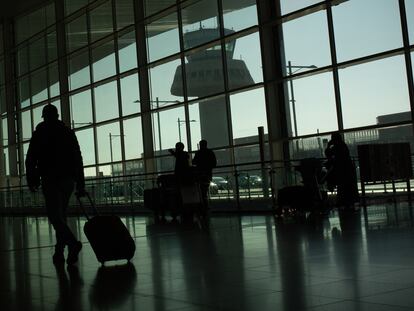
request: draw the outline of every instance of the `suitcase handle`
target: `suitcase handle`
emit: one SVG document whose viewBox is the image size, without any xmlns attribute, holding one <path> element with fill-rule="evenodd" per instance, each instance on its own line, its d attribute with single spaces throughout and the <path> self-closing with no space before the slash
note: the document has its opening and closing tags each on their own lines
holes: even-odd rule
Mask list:
<svg viewBox="0 0 414 311">
<path fill-rule="evenodd" d="M 80 196 L 76 195 L 77 200 L 84 214 L 88 221 L 91 218 L 86 210 L 86 209 L 82 201 Z M 86 196 L 90 204 L 91 205 L 93 210 L 94 210 L 96 215 L 99 215 L 99 211 L 97 210 L 96 206 L 93 201 L 89 193 L 87 192 L 85 192 L 85 196 Z"/>
</svg>

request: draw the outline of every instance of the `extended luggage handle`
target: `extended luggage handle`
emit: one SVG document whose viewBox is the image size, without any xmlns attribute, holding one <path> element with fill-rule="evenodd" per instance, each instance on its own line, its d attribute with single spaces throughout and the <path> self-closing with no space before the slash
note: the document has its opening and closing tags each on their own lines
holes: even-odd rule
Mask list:
<svg viewBox="0 0 414 311">
<path fill-rule="evenodd" d="M 86 210 L 86 209 L 83 203 L 82 204 L 81 196 L 77 195 L 76 196 L 77 200 L 84 214 L 88 221 L 91 218 Z M 95 212 L 96 215 L 99 215 L 99 212 L 89 193 L 87 192 L 85 192 L 85 196 L 86 196 L 92 208 Z"/>
</svg>

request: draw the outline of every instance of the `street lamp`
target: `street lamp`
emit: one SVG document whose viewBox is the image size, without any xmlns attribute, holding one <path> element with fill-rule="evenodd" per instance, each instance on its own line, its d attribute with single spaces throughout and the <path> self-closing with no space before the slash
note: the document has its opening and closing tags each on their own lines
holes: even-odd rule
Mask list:
<svg viewBox="0 0 414 311">
<path fill-rule="evenodd" d="M 155 108 L 157 109 L 156 114 L 157 112 L 157 124 L 159 140 L 159 150 L 162 150 L 161 138 L 161 134 L 160 119 L 159 112 L 160 102 L 161 104 L 174 103 L 179 103 L 179 101 L 178 100 L 172 101 L 174 100 L 159 100 L 159 98 L 157 96 L 155 101 L 151 100 L 149 102 L 150 104 L 155 103 Z M 139 103 L 142 101 L 138 100 L 137 100 L 133 102 L 135 103 Z M 151 108 L 153 108 L 152 106 Z"/>
<path fill-rule="evenodd" d="M 290 79 L 289 81 L 291 94 L 292 110 L 294 126 L 294 130 L 295 136 L 298 136 L 297 124 L 296 115 L 295 100 L 294 96 L 293 79 Z M 298 69 L 295 72 L 299 71 L 299 70 L 307 68 L 310 69 L 314 69 L 319 68 L 315 65 L 304 66 L 292 65 L 290 60 L 289 62 L 288 60 L 288 65 L 287 65 L 289 76 L 291 76 L 294 72 L 292 72 L 292 68 Z"/>
<path fill-rule="evenodd" d="M 181 142 L 181 123 L 192 122 L 198 122 L 195 120 L 190 120 L 188 121 L 184 119 L 185 120 L 180 120 L 180 119 L 179 117 L 177 121 L 178 125 L 179 138 L 179 142 Z"/>
</svg>

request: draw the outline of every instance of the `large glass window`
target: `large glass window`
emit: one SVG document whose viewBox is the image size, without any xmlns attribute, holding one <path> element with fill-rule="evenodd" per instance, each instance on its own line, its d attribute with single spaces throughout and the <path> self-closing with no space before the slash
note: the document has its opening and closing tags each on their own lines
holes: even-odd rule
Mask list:
<svg viewBox="0 0 414 311">
<path fill-rule="evenodd" d="M 90 79 L 89 56 L 89 52 L 84 52 L 84 53 L 74 56 L 69 59 L 69 85 L 70 91 L 80 87 L 90 84 Z"/>
<path fill-rule="evenodd" d="M 264 92 L 262 88 L 235 94 L 230 96 L 232 123 L 234 144 L 258 142 L 258 127 L 263 125 L 265 133 L 267 133 L 267 124 L 265 103 Z"/>
<path fill-rule="evenodd" d="M 21 141 L 25 141 L 30 139 L 32 135 L 32 125 L 31 114 L 30 110 L 27 110 L 21 113 L 21 119 L 22 135 L 20 138 Z"/>
<path fill-rule="evenodd" d="M 235 31 L 239 31 L 249 27 L 254 26 L 258 24 L 257 13 L 256 0 L 250 0 L 237 2 L 230 0 L 222 0 L 224 25 L 225 29 L 231 29 Z"/>
<path fill-rule="evenodd" d="M 144 2 L 145 14 L 147 16 L 154 14 L 172 5 L 174 5 L 176 4 L 176 0 L 163 0 L 162 2 L 158 1 L 149 0 L 145 0 Z"/>
<path fill-rule="evenodd" d="M 46 68 L 37 71 L 31 75 L 31 84 L 32 104 L 33 104 L 46 100 L 48 97 L 47 73 L 47 68 Z"/>
<path fill-rule="evenodd" d="M 8 145 L 8 122 L 7 118 L 3 118 L 2 121 L 2 134 L 3 140 L 2 145 L 4 146 Z"/>
<path fill-rule="evenodd" d="M 95 9 L 90 12 L 91 38 L 92 41 L 95 41 L 113 32 L 112 13 L 112 1 L 107 1 L 107 2 Z"/>
<path fill-rule="evenodd" d="M 288 116 L 290 133 L 294 136 L 299 135 L 315 134 L 321 132 L 334 131 L 338 129 L 336 109 L 335 98 L 332 73 L 324 73 L 287 82 L 287 89 L 289 89 L 289 103 Z M 295 130 L 297 127 L 297 134 Z"/>
<path fill-rule="evenodd" d="M 178 14 L 174 13 L 155 21 L 151 23 L 146 26 L 147 44 L 149 60 L 151 62 L 176 53 L 180 51 L 177 15 Z"/>
<path fill-rule="evenodd" d="M 345 61 L 354 58 L 361 57 L 388 50 L 401 47 L 402 41 L 401 26 L 399 8 L 397 0 L 351 0 L 332 7 L 338 61 Z"/>
<path fill-rule="evenodd" d="M 95 149 L 94 138 L 93 129 L 85 129 L 87 130 L 78 131 L 76 132 L 76 136 L 78 140 L 80 147 L 82 155 L 84 165 L 91 165 L 95 164 Z"/>
<path fill-rule="evenodd" d="M 21 45 L 17 51 L 17 67 L 18 75 L 20 76 L 28 72 L 29 68 L 29 59 L 28 46 L 24 45 L 22 47 Z"/>
<path fill-rule="evenodd" d="M 378 123 L 378 117 L 384 115 L 403 112 L 410 111 L 404 56 L 397 56 L 390 58 L 350 67 L 343 69 L 339 71 L 342 102 L 343 120 L 345 129 L 360 126 L 373 125 Z"/>
<path fill-rule="evenodd" d="M 134 30 L 118 38 L 119 68 L 121 73 L 128 70 L 133 69 L 137 67 L 136 40 Z"/>
<path fill-rule="evenodd" d="M 124 135 L 125 153 L 125 159 L 127 160 L 139 158 L 142 158 L 143 154 L 142 128 L 141 127 L 141 118 L 136 118 L 128 119 L 123 122 L 125 137 Z"/>
<path fill-rule="evenodd" d="M 57 54 L 57 44 L 56 31 L 54 31 L 47 34 L 47 46 L 48 60 L 49 62 L 54 60 L 57 59 L 58 55 Z"/>
<path fill-rule="evenodd" d="M 115 81 L 99 86 L 94 89 L 95 103 L 96 121 L 99 122 L 119 117 L 118 98 L 117 85 L 116 81 Z"/>
<path fill-rule="evenodd" d="M 129 25 L 134 24 L 134 9 L 133 0 L 118 0 L 115 2 L 116 6 L 116 17 L 117 29 L 120 29 Z"/>
<path fill-rule="evenodd" d="M 38 39 L 30 44 L 29 48 L 30 62 L 30 69 L 32 70 L 38 68 L 42 66 L 46 63 L 46 37 L 43 36 L 39 39 Z"/>
<path fill-rule="evenodd" d="M 201 97 L 222 92 L 224 89 L 224 81 L 221 45 L 217 45 L 212 47 L 186 55 L 186 62 L 185 66 L 187 81 L 187 89 L 188 97 Z"/>
<path fill-rule="evenodd" d="M 150 69 L 150 73 L 151 97 L 154 104 L 157 97 L 161 107 L 162 106 L 168 105 L 178 101 L 183 101 L 182 82 L 181 67 L 181 63 L 180 59 L 151 68 Z"/>
<path fill-rule="evenodd" d="M 217 1 L 207 0 L 203 0 L 198 2 L 183 9 L 182 10 L 184 42 L 184 48 L 186 49 L 203 44 L 216 39 L 220 36 L 218 25 L 218 12 Z"/>
<path fill-rule="evenodd" d="M 49 66 L 49 86 L 50 96 L 51 98 L 59 95 L 60 93 L 59 74 L 58 70 L 58 66 L 57 62 L 55 63 L 54 63 Z"/>
<path fill-rule="evenodd" d="M 238 39 L 237 40 L 233 39 L 226 42 L 227 63 L 227 72 L 230 89 L 238 88 L 261 82 L 263 81 L 262 64 L 261 59 L 260 40 L 258 32 Z"/>
<path fill-rule="evenodd" d="M 165 150 L 170 148 L 174 148 L 175 144 L 179 141 L 182 141 L 186 146 L 187 151 L 186 136 L 186 122 L 185 115 L 183 106 L 178 108 L 170 109 L 164 111 L 156 112 L 152 114 L 153 125 L 154 143 L 154 150 Z"/>
<path fill-rule="evenodd" d="M 73 51 L 79 48 L 84 46 L 88 43 L 87 30 L 87 19 L 85 14 L 68 23 L 66 27 L 67 37 L 67 47 L 68 51 Z"/>
<path fill-rule="evenodd" d="M 195 150 L 200 140 L 203 139 L 207 140 L 209 147 L 214 148 L 229 145 L 228 122 L 227 111 L 225 98 L 224 96 L 220 96 L 201 101 L 198 103 L 194 103 L 189 106 L 189 110 L 191 137 L 192 149 Z"/>
<path fill-rule="evenodd" d="M 316 13 L 308 15 L 298 19 L 293 20 L 283 24 L 284 45 L 285 53 L 285 59 L 287 66 L 290 61 L 293 66 L 292 73 L 294 73 L 299 69 L 303 71 L 311 69 L 314 66 L 321 67 L 331 64 L 330 48 L 326 14 L 325 10 Z M 289 70 L 285 71 L 289 74 Z"/>
<path fill-rule="evenodd" d="M 69 15 L 74 12 L 87 5 L 88 4 L 88 0 L 65 0 L 65 14 L 68 15 Z"/>
<path fill-rule="evenodd" d="M 112 40 L 96 48 L 92 51 L 93 61 L 92 67 L 93 69 L 93 77 L 94 81 L 98 81 L 114 75 L 116 74 L 116 69 L 114 49 L 114 44 Z"/>
<path fill-rule="evenodd" d="M 105 163 L 113 161 L 121 161 L 121 140 L 119 123 L 115 122 L 109 124 L 97 127 L 97 135 L 98 151 L 99 163 Z"/>
<path fill-rule="evenodd" d="M 122 112 L 124 116 L 131 114 L 140 112 L 139 89 L 138 75 L 134 74 L 121 79 L 121 90 L 122 108 Z"/>
<path fill-rule="evenodd" d="M 92 91 L 88 90 L 83 92 L 70 96 L 71 121 L 72 128 L 76 128 L 89 125 L 93 122 L 92 109 L 92 105 L 91 92 Z"/>
<path fill-rule="evenodd" d="M 406 2 L 405 0 L 406 13 L 408 25 L 409 36 L 410 40 L 410 44 L 414 44 L 414 1 L 407 0 Z"/>
<path fill-rule="evenodd" d="M 18 81 L 19 100 L 20 104 L 20 108 L 24 108 L 30 105 L 30 95 L 29 78 L 27 77 L 24 78 Z"/>
<path fill-rule="evenodd" d="M 309 6 L 323 1 L 319 0 L 294 0 L 296 1 L 288 0 L 280 0 L 281 6 L 282 15 L 284 15 L 292 12 L 298 10 L 305 8 Z"/>
</svg>

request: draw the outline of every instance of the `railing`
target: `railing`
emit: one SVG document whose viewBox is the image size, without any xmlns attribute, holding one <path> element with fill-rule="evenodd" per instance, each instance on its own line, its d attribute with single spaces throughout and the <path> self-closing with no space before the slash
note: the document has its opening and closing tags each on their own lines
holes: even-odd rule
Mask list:
<svg viewBox="0 0 414 311">
<path fill-rule="evenodd" d="M 300 174 L 294 169 L 299 165 L 300 160 L 284 162 L 265 163 L 254 162 L 237 165 L 221 166 L 215 169 L 209 192 L 210 205 L 212 209 L 228 209 L 241 210 L 255 208 L 271 210 L 276 204 L 277 190 L 284 186 L 289 185 L 301 184 Z M 86 189 L 90 194 L 98 208 L 106 208 L 129 211 L 145 211 L 143 201 L 144 189 L 156 187 L 156 180 L 159 175 L 173 172 L 169 171 L 160 173 L 90 178 L 86 180 Z M 12 213 L 16 210 L 21 209 L 36 211 L 41 211 L 44 206 L 44 200 L 41 191 L 32 194 L 24 184 L 20 186 L 0 188 L 0 212 Z M 366 186 L 366 193 L 376 195 L 393 191 L 389 185 L 379 183 Z M 396 183 L 396 192 L 406 191 L 407 183 Z M 70 204 L 76 207 L 77 203 L 74 195 L 71 199 Z"/>
</svg>

